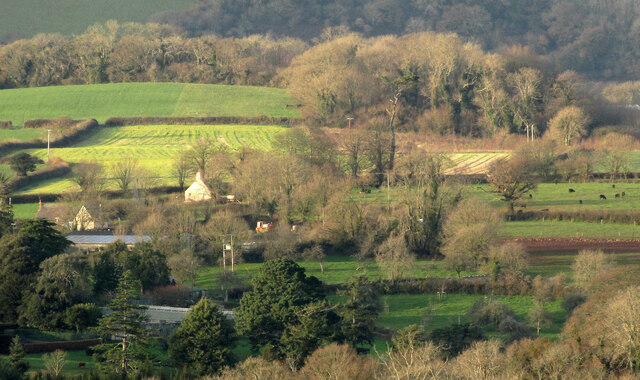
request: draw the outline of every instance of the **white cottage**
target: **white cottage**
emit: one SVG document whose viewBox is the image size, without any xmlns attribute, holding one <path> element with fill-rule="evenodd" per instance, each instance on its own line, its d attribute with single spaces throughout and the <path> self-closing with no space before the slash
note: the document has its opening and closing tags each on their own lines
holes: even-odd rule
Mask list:
<svg viewBox="0 0 640 380">
<path fill-rule="evenodd" d="M 203 182 L 202 177 L 200 172 L 197 172 L 195 181 L 185 192 L 185 202 L 194 202 L 207 201 L 212 199 L 212 193 L 208 186 Z"/>
</svg>

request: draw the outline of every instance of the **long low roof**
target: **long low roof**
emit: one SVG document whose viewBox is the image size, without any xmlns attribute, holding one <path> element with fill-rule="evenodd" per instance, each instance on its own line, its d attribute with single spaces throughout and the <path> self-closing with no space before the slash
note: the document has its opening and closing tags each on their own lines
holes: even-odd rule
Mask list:
<svg viewBox="0 0 640 380">
<path fill-rule="evenodd" d="M 76 245 L 106 245 L 119 240 L 125 244 L 130 245 L 142 242 L 146 242 L 151 240 L 150 236 L 129 235 L 116 235 L 104 232 L 100 234 L 90 233 L 71 233 L 65 237 Z"/>
</svg>

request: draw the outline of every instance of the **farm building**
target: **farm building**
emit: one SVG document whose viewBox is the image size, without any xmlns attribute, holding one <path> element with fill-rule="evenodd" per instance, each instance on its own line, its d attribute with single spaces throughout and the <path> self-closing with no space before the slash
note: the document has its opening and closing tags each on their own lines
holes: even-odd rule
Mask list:
<svg viewBox="0 0 640 380">
<path fill-rule="evenodd" d="M 181 324 L 187 315 L 190 308 L 186 308 L 163 306 L 159 306 L 149 305 L 144 311 L 148 319 L 146 325 L 146 329 L 153 331 L 156 335 L 165 336 L 171 335 Z M 229 310 L 220 309 L 224 316 L 229 319 L 234 319 L 234 311 Z M 102 310 L 103 315 L 111 314 L 112 310 L 107 309 Z"/>
<path fill-rule="evenodd" d="M 185 192 L 185 202 L 194 202 L 207 201 L 212 199 L 212 193 L 208 186 L 203 182 L 202 177 L 200 172 L 197 172 L 195 181 Z"/>
<path fill-rule="evenodd" d="M 74 243 L 75 247 L 82 249 L 96 249 L 107 245 L 119 240 L 123 242 L 126 245 L 130 247 L 138 243 L 150 241 L 152 239 L 148 236 L 128 235 L 115 235 L 110 231 L 83 231 L 79 232 L 72 232 L 66 236 L 67 239 Z"/>
</svg>

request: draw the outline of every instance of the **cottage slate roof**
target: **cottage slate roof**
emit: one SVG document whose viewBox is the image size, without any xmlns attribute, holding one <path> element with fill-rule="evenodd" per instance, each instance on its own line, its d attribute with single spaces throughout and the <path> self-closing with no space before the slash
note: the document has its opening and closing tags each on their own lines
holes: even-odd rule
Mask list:
<svg viewBox="0 0 640 380">
<path fill-rule="evenodd" d="M 42 204 L 37 213 L 36 214 L 36 218 L 43 218 L 56 223 L 56 218 L 61 218 L 63 214 L 63 211 L 61 206 L 57 204 Z"/>
</svg>

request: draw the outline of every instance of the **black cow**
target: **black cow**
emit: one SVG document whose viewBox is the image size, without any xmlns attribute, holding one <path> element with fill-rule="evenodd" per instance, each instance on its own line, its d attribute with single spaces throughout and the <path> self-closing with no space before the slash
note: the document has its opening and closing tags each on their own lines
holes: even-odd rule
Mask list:
<svg viewBox="0 0 640 380">
<path fill-rule="evenodd" d="M 575 190 L 571 188 L 569 188 L 569 193 L 575 193 Z"/>
<path fill-rule="evenodd" d="M 578 203 L 583 204 L 583 201 L 581 200 L 578 201 L 580 202 Z"/>
<path fill-rule="evenodd" d="M 599 198 L 605 200 L 607 199 L 605 195 L 601 194 L 600 194 Z"/>
<path fill-rule="evenodd" d="M 529 193 L 529 198 L 532 199 L 532 195 L 533 194 Z"/>
<path fill-rule="evenodd" d="M 612 188 L 615 189 L 616 185 L 615 187 L 615 184 L 612 184 Z"/>
<path fill-rule="evenodd" d="M 620 194 L 615 194 L 615 198 L 620 198 Z"/>
<path fill-rule="evenodd" d="M 621 195 L 623 198 L 627 195 L 626 194 L 625 192 L 622 192 Z"/>
</svg>

